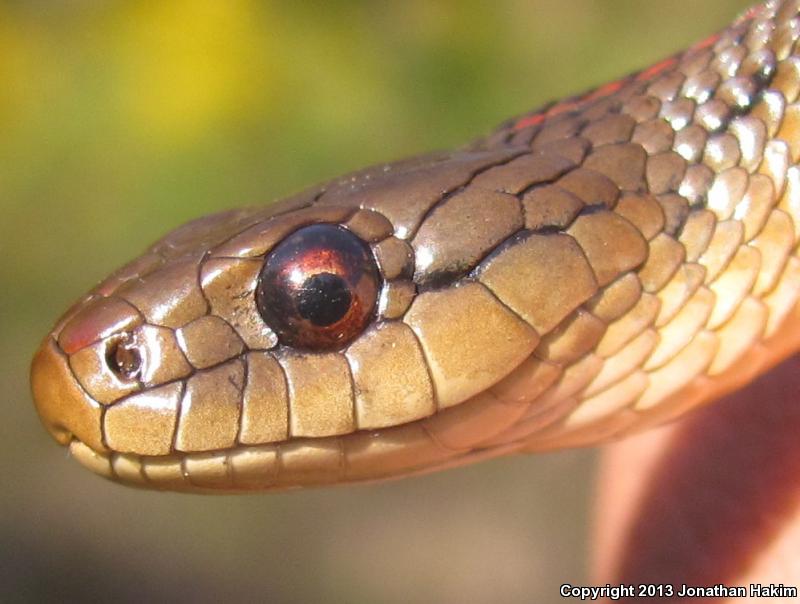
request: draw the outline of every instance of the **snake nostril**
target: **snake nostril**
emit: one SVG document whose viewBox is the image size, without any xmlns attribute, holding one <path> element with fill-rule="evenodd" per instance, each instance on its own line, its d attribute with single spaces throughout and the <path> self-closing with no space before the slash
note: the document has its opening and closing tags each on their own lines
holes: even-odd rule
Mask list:
<svg viewBox="0 0 800 604">
<path fill-rule="evenodd" d="M 128 334 L 124 334 L 119 338 L 115 339 L 110 342 L 106 353 L 106 361 L 111 370 L 120 377 L 124 379 L 129 380 L 137 378 L 140 373 L 142 365 L 142 357 L 137 347 Z"/>
</svg>

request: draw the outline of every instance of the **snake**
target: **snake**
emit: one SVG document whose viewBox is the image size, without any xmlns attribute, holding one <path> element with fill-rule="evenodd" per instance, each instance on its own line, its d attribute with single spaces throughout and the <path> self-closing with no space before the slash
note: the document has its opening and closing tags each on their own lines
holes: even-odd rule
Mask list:
<svg viewBox="0 0 800 604">
<path fill-rule="evenodd" d="M 142 488 L 201 493 L 245 492 L 376 481 L 438 470 L 499 456 L 598 445 L 668 422 L 744 386 L 800 348 L 800 1 L 772 0 L 748 10 L 726 29 L 646 69 L 506 121 L 490 134 L 453 151 L 431 153 L 346 174 L 271 204 L 229 210 L 194 220 L 172 231 L 88 292 L 60 317 L 33 357 L 30 382 L 36 409 L 46 429 L 82 465 L 107 479 Z"/>
</svg>

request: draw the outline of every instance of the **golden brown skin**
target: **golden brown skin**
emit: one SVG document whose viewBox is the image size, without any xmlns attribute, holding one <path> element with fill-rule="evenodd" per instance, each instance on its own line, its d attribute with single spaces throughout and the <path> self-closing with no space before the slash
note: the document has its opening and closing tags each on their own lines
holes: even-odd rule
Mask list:
<svg viewBox="0 0 800 604">
<path fill-rule="evenodd" d="M 736 388 L 799 348 L 800 236 L 800 2 L 774 2 L 753 9 L 726 30 L 642 72 L 511 121 L 486 138 L 454 153 L 427 155 L 350 174 L 273 205 L 225 212 L 181 226 L 99 285 L 62 317 L 35 356 L 31 380 L 38 412 L 51 434 L 83 464 L 103 476 L 138 486 L 185 491 L 246 491 L 382 479 L 432 470 L 502 454 L 599 443 L 660 423 Z M 383 284 L 371 322 L 343 347 L 318 351 L 289 347 L 263 319 L 255 302 L 259 271 L 274 248 L 301 227 L 321 223 L 344 226 L 373 251 Z"/>
</svg>

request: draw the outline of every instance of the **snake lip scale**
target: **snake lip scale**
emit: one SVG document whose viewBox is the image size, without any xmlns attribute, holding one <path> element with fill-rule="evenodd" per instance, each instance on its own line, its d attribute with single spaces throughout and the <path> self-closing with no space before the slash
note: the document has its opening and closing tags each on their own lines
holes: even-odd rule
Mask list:
<svg viewBox="0 0 800 604">
<path fill-rule="evenodd" d="M 366 168 L 319 185 L 274 204 L 230 210 L 195 220 L 171 232 L 95 287 L 60 318 L 35 355 L 30 377 L 36 408 L 47 430 L 81 463 L 101 476 L 139 487 L 194 492 L 242 492 L 379 480 L 426 472 L 504 454 L 598 444 L 665 422 L 740 387 L 799 348 L 800 259 L 796 253 L 800 237 L 800 1 L 770 1 L 746 12 L 728 28 L 642 71 L 507 121 L 494 132 L 462 148 Z"/>
</svg>

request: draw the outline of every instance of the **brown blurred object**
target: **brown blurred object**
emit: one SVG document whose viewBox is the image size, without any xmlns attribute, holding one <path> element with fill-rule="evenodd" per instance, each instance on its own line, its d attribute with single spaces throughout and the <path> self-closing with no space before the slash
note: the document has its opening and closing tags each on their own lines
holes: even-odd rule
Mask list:
<svg viewBox="0 0 800 604">
<path fill-rule="evenodd" d="M 601 466 L 601 487 L 595 514 L 598 537 L 594 554 L 597 583 L 670 584 L 747 586 L 751 583 L 792 585 L 800 576 L 800 560 L 797 555 L 800 532 L 800 443 L 796 437 L 800 428 L 800 358 L 795 356 L 739 391 L 689 416 L 682 422 L 650 432 L 609 447 Z"/>
</svg>

